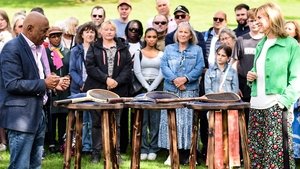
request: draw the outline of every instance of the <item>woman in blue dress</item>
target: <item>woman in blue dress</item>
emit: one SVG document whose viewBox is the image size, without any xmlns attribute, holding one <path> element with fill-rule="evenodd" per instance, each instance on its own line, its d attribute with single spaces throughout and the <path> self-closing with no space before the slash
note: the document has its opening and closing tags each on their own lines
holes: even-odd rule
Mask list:
<svg viewBox="0 0 300 169">
<path fill-rule="evenodd" d="M 204 67 L 204 61 L 201 47 L 197 46 L 197 39 L 195 33 L 192 28 L 188 22 L 183 22 L 179 24 L 174 36 L 175 43 L 170 45 L 166 46 L 161 62 L 161 68 L 164 78 L 164 91 L 167 91 L 176 94 L 180 97 L 184 98 L 189 97 L 195 97 L 199 95 L 199 79 L 201 75 L 202 71 Z M 189 152 L 191 140 L 192 130 L 192 110 L 186 108 L 176 109 L 176 122 L 177 126 L 178 146 L 179 151 L 180 155 L 180 162 L 184 164 L 188 163 Z M 169 149 L 168 122 L 167 115 L 167 111 L 162 111 L 160 124 L 159 139 L 158 143 L 159 147 L 165 148 Z M 171 164 L 169 156 L 165 162 L 166 166 Z"/>
</svg>

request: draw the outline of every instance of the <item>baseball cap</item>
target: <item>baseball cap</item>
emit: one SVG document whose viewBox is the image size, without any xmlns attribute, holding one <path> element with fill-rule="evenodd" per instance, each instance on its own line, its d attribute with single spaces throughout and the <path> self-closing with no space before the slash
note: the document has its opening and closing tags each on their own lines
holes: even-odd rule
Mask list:
<svg viewBox="0 0 300 169">
<path fill-rule="evenodd" d="M 180 5 L 176 7 L 173 14 L 175 15 L 177 12 L 181 12 L 189 14 L 189 10 L 184 6 L 182 5 Z"/>
<path fill-rule="evenodd" d="M 62 29 L 56 26 L 53 26 L 49 28 L 48 32 L 47 36 L 48 34 L 48 36 L 52 34 L 56 34 L 60 33 L 61 35 L 63 33 Z"/>
<path fill-rule="evenodd" d="M 131 9 L 131 6 L 132 8 L 130 0 L 119 0 L 118 2 L 118 6 L 116 7 L 118 7 L 123 4 L 124 4 L 128 5 Z"/>
</svg>

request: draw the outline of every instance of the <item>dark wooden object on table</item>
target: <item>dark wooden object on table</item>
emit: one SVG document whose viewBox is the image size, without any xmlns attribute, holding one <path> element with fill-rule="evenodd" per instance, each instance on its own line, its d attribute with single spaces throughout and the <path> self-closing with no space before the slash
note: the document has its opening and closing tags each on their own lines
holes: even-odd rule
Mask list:
<svg viewBox="0 0 300 169">
<path fill-rule="evenodd" d="M 214 167 L 214 130 L 214 111 L 218 111 L 222 110 L 223 112 L 227 112 L 227 110 L 238 110 L 239 122 L 239 129 L 241 140 L 242 149 L 244 164 L 244 168 L 246 169 L 250 169 L 250 164 L 249 153 L 247 143 L 248 138 L 247 136 L 244 109 L 249 108 L 251 104 L 244 102 L 221 103 L 210 103 L 197 102 L 193 103 L 187 103 L 187 107 L 191 109 L 194 109 L 193 120 L 193 130 L 191 146 L 190 159 L 190 169 L 195 169 L 196 167 L 196 155 L 197 143 L 198 131 L 199 119 L 199 115 L 201 112 L 210 111 L 209 118 L 209 134 L 207 155 L 208 161 L 208 167 L 209 169 L 213 169 Z"/>
<path fill-rule="evenodd" d="M 166 109 L 168 114 L 169 139 L 170 145 L 170 149 L 169 151 L 171 159 L 171 168 L 174 169 L 179 169 L 180 167 L 179 160 L 179 156 L 177 146 L 177 137 L 176 116 L 176 108 L 183 108 L 185 103 L 161 103 L 155 104 L 157 103 L 135 102 L 127 102 L 129 103 L 125 103 L 125 106 L 133 109 L 134 119 L 132 139 L 132 146 L 131 165 L 131 169 L 140 169 L 140 150 L 141 146 L 142 128 L 143 110 L 149 110 L 160 109 L 158 110 Z"/>
<path fill-rule="evenodd" d="M 98 113 L 102 114 L 101 122 L 102 136 L 103 147 L 104 161 L 104 168 L 107 169 L 113 168 L 114 169 L 118 169 L 119 167 L 117 161 L 116 153 L 117 131 L 115 115 L 115 112 L 123 108 L 123 104 L 94 103 L 90 102 L 91 103 L 77 103 L 65 105 L 59 105 L 68 109 L 69 109 L 67 124 L 66 131 L 66 148 L 64 154 L 64 164 L 63 169 L 70 169 L 71 165 L 71 154 L 72 134 L 74 130 L 76 134 L 75 139 L 76 137 L 75 154 L 75 160 L 74 169 L 81 169 L 81 160 L 82 138 L 82 119 L 83 111 L 95 110 Z M 76 120 L 75 129 L 73 127 L 74 125 L 74 120 Z"/>
</svg>

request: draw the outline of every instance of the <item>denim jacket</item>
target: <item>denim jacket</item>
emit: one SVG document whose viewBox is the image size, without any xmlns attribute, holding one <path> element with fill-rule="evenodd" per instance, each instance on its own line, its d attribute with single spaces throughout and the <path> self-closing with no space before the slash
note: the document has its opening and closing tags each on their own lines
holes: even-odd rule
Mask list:
<svg viewBox="0 0 300 169">
<path fill-rule="evenodd" d="M 174 85 L 173 81 L 175 78 L 185 76 L 188 80 L 188 82 L 184 85 L 186 86 L 186 90 L 198 90 L 199 88 L 199 79 L 201 74 L 204 67 L 204 60 L 202 50 L 199 46 L 190 44 L 188 46 L 184 51 L 180 52 L 178 43 L 174 43 L 174 44 L 167 45 L 165 49 L 164 54 L 161 60 L 161 69 L 165 80 L 164 81 L 164 90 L 175 92 L 177 92 L 178 88 Z"/>
<path fill-rule="evenodd" d="M 76 46 L 71 49 L 70 60 L 69 71 L 71 78 L 71 82 L 70 89 L 71 93 L 79 93 L 81 92 L 80 89 L 83 85 L 84 84 L 82 74 L 82 68 L 84 60 L 84 50 L 82 44 L 77 44 Z"/>
<path fill-rule="evenodd" d="M 205 79 L 205 92 L 206 94 L 215 93 L 219 92 L 219 90 L 221 83 L 223 80 L 221 79 L 221 75 L 226 75 L 226 80 L 224 82 L 221 89 L 224 91 L 222 92 L 231 92 L 238 93 L 239 88 L 238 81 L 238 76 L 236 70 L 227 64 L 224 70 L 222 72 L 217 65 L 216 63 L 214 66 L 210 68 L 206 71 L 204 81 Z M 228 71 L 227 74 L 226 73 L 226 71 Z"/>
<path fill-rule="evenodd" d="M 282 104 L 287 108 L 290 108 L 295 101 L 299 98 L 300 94 L 300 65 L 299 67 L 300 59 L 300 47 L 296 40 L 290 37 L 284 38 L 278 37 L 274 45 L 269 48 L 266 55 L 265 66 L 265 94 L 280 94 L 278 101 Z M 254 66 L 251 71 L 256 72 L 256 62 L 260 54 L 264 44 L 267 39 L 265 36 L 258 44 L 256 48 L 256 52 L 254 60 Z M 251 86 L 251 96 L 257 96 L 257 84 L 256 79 L 252 82 L 247 83 Z"/>
</svg>

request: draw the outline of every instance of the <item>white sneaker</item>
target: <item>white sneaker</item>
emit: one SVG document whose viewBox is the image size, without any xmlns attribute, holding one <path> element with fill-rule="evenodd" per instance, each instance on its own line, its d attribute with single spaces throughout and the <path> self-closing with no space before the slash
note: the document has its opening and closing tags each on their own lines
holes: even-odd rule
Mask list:
<svg viewBox="0 0 300 169">
<path fill-rule="evenodd" d="M 0 151 L 6 151 L 7 147 L 5 144 L 1 143 L 0 146 Z"/>
<path fill-rule="evenodd" d="M 157 156 L 157 154 L 155 153 L 149 153 L 147 159 L 151 161 L 155 160 Z"/>
<path fill-rule="evenodd" d="M 170 154 L 167 159 L 164 163 L 164 165 L 171 166 L 171 163 Z"/>
<path fill-rule="evenodd" d="M 148 156 L 148 154 L 142 153 L 140 156 L 140 160 L 146 160 Z"/>
</svg>

